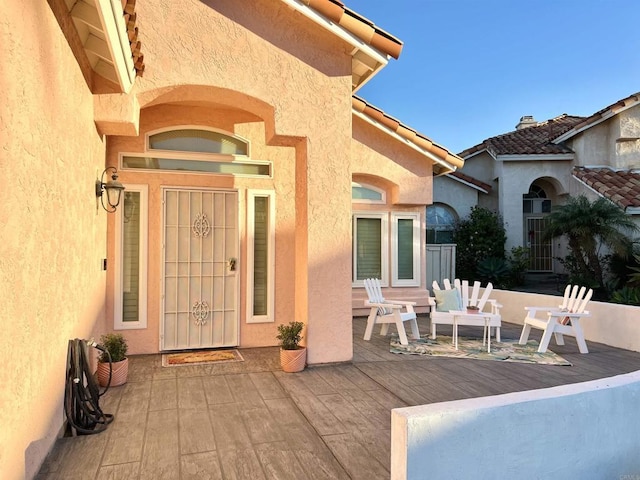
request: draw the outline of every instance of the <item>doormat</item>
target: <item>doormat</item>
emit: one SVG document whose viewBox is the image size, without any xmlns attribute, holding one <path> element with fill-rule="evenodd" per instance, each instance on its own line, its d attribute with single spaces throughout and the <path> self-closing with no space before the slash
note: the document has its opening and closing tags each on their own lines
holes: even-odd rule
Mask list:
<svg viewBox="0 0 640 480">
<path fill-rule="evenodd" d="M 219 363 L 238 362 L 245 361 L 240 353 L 235 350 L 204 350 L 167 354 L 162 354 L 162 366 L 167 367 L 191 365 L 199 365 Z"/>
<path fill-rule="evenodd" d="M 391 336 L 390 353 L 417 355 L 424 355 L 495 361 L 567 366 L 573 365 L 562 357 L 549 350 L 543 353 L 537 352 L 538 342 L 531 340 L 524 345 L 519 345 L 517 340 L 510 340 L 501 342 L 491 341 L 491 353 L 487 353 L 487 347 L 482 345 L 482 340 L 477 338 L 459 337 L 458 342 L 459 349 L 455 350 L 452 337 L 438 335 L 435 341 L 427 335 L 422 337 L 418 340 L 409 339 L 409 344 L 405 346 L 400 343 L 397 333 Z"/>
</svg>

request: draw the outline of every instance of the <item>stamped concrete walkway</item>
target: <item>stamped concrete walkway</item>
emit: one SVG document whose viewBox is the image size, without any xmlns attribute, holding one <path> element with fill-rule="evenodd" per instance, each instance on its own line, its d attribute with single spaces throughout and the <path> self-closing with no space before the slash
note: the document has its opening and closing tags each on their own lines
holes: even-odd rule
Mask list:
<svg viewBox="0 0 640 480">
<path fill-rule="evenodd" d="M 202 366 L 161 367 L 160 355 L 132 356 L 127 385 L 110 389 L 103 398 L 102 408 L 116 417 L 114 423 L 102 434 L 59 439 L 37 475 L 37 480 L 106 479 L 200 480 L 211 479 L 354 479 L 373 480 L 390 478 L 390 421 L 392 408 L 548 387 L 596 379 L 640 369 L 640 354 L 589 342 L 590 354 L 580 355 L 574 342 L 568 338 L 565 347 L 552 346 L 552 350 L 574 363 L 572 367 L 549 366 L 390 354 L 388 340 L 375 333 L 371 342 L 362 341 L 366 319 L 357 317 L 354 321 L 354 358 L 352 363 L 308 368 L 301 373 L 285 374 L 279 368 L 277 348 L 243 349 L 244 362 Z M 503 338 L 519 338 L 520 327 L 504 323 L 502 331 Z M 422 334 L 428 333 L 428 318 L 420 317 L 419 324 Z"/>
</svg>

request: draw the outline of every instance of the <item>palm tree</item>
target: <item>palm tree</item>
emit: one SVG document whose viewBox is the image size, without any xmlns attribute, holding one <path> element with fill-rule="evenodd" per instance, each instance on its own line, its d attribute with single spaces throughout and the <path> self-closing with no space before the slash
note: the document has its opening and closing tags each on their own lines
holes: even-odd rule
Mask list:
<svg viewBox="0 0 640 480">
<path fill-rule="evenodd" d="M 600 286 L 604 286 L 604 277 L 599 255 L 600 246 L 605 246 L 615 252 L 623 255 L 627 252 L 630 240 L 626 233 L 631 234 L 638 231 L 638 227 L 624 211 L 605 198 L 600 198 L 592 203 L 583 195 L 575 197 L 569 197 L 565 204 L 557 207 L 546 217 L 546 224 L 543 236 L 547 240 L 563 236 L 567 236 L 569 249 L 577 264 L 578 269 L 583 275 L 593 278 Z"/>
</svg>

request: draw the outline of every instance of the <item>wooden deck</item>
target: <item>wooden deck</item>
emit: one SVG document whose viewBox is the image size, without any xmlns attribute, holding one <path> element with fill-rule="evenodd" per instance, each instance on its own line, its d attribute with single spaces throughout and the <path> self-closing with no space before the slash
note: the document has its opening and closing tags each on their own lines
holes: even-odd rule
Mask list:
<svg viewBox="0 0 640 480">
<path fill-rule="evenodd" d="M 377 328 L 370 343 L 362 340 L 366 319 L 357 317 L 354 321 L 354 358 L 353 363 L 313 367 L 296 374 L 285 374 L 279 369 L 277 347 L 240 350 L 246 361 L 208 366 L 162 367 L 159 355 L 131 357 L 129 383 L 112 389 L 103 398 L 103 410 L 116 414 L 116 419 L 106 432 L 96 435 L 59 439 L 36 479 L 273 479 L 388 479 L 390 475 L 390 413 L 392 408 L 555 386 L 607 377 L 640 369 L 640 354 L 588 342 L 590 353 L 582 356 L 571 338 L 563 348 L 552 343 L 551 349 L 573 363 L 571 367 L 538 365 L 391 354 L 388 339 L 380 336 Z M 518 338 L 521 327 L 503 323 L 502 338 Z M 419 316 L 420 333 L 428 333 L 428 318 Z M 443 334 L 450 334 L 445 327 L 441 327 Z"/>
</svg>

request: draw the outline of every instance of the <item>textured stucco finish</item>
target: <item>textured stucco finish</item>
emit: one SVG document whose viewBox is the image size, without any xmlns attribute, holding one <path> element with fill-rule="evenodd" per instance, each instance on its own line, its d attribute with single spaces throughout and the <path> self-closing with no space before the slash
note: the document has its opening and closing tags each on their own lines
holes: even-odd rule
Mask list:
<svg viewBox="0 0 640 480">
<path fill-rule="evenodd" d="M 245 302 L 240 303 L 240 346 L 275 345 L 276 325 L 293 320 L 305 321 L 309 364 L 350 360 L 352 355 L 350 291 L 351 174 L 349 152 L 351 141 L 351 61 L 340 41 L 299 14 L 273 2 L 256 2 L 250 11 L 233 2 L 188 2 L 180 4 L 150 2 L 138 5 L 139 28 L 145 32 L 145 75 L 133 89 L 141 108 L 140 133 L 139 137 L 110 137 L 107 163 L 117 165 L 119 152 L 143 152 L 145 133 L 154 129 L 180 125 L 201 125 L 235 133 L 251 140 L 251 157 L 274 162 L 274 179 L 217 178 L 213 176 L 162 173 L 147 175 L 137 172 L 121 172 L 122 183 L 148 183 L 150 210 L 149 239 L 161 238 L 161 205 L 162 185 L 237 189 L 240 195 L 241 252 L 246 253 L 244 208 L 247 188 L 276 191 L 276 324 L 251 324 L 245 324 Z M 161 317 L 160 272 L 161 245 L 150 241 L 148 302 L 149 326 L 145 331 L 126 331 L 134 353 L 158 352 Z M 246 270 L 241 268 L 241 293 L 246 285 Z M 112 272 L 107 290 L 111 292 Z M 106 301 L 110 310 L 113 300 Z"/>
<path fill-rule="evenodd" d="M 640 168 L 640 117 L 640 106 L 635 106 L 618 114 L 605 122 L 590 128 L 570 139 L 568 143 L 576 153 L 577 164 L 584 166 L 607 166 L 614 169 L 635 169 Z"/>
<path fill-rule="evenodd" d="M 3 357 L 11 361 L 10 366 L 1 370 L 0 409 L 0 477 L 7 479 L 31 478 L 37 471 L 63 422 L 62 404 L 68 339 L 77 337 L 86 338 L 103 328 L 103 309 L 106 274 L 101 269 L 101 259 L 106 256 L 106 212 L 96 209 L 94 186 L 97 174 L 104 169 L 104 147 L 93 122 L 93 100 L 85 81 L 47 2 L 3 2 L 0 8 L 0 44 L 4 45 L 0 70 L 0 163 L 3 172 L 0 182 L 3 200 L 0 210 L 0 290 L 3 294 L 0 322 L 5 340 L 2 350 Z"/>
<path fill-rule="evenodd" d="M 144 152 L 145 133 L 161 128 L 187 125 L 211 127 L 240 135 L 251 142 L 251 158 L 273 162 L 273 178 L 245 178 L 160 172 L 152 174 L 120 170 L 121 182 L 149 186 L 148 328 L 124 331 L 132 354 L 158 352 L 161 319 L 162 187 L 237 189 L 240 235 L 240 347 L 275 345 L 278 324 L 296 320 L 306 322 L 305 340 L 310 364 L 347 361 L 352 359 L 351 296 L 351 182 L 354 177 L 370 178 L 388 190 L 388 209 L 420 213 L 424 243 L 424 208 L 431 200 L 432 164 L 421 155 L 360 120 L 352 140 L 351 47 L 304 16 L 277 2 L 258 0 L 248 10 L 243 3 L 230 0 L 173 2 L 150 0 L 135 5 L 147 69 L 128 95 L 92 95 L 85 81 L 100 81 L 84 76 L 47 2 L 3 3 L 0 9 L 0 38 L 4 49 L 0 75 L 0 160 L 4 174 L 0 182 L 5 201 L 0 208 L 0 287 L 5 294 L 1 320 L 7 337 L 5 356 L 20 360 L 0 374 L 5 387 L 0 394 L 0 472 L 3 479 L 33 477 L 63 424 L 62 408 L 67 342 L 74 337 L 89 338 L 113 329 L 113 307 L 115 218 L 97 207 L 93 184 L 106 165 L 119 166 L 119 154 Z M 275 323 L 246 325 L 245 210 L 248 189 L 274 190 L 276 197 L 276 276 Z M 102 271 L 102 258 L 108 258 L 109 271 Z"/>
</svg>

